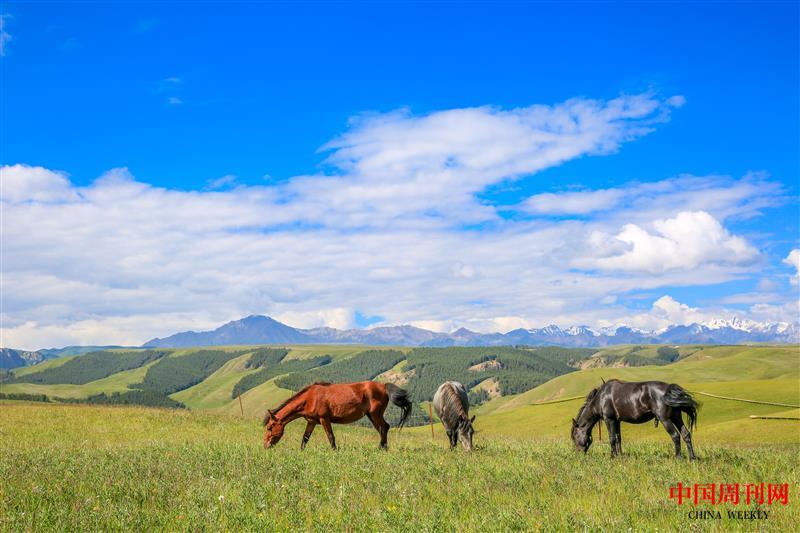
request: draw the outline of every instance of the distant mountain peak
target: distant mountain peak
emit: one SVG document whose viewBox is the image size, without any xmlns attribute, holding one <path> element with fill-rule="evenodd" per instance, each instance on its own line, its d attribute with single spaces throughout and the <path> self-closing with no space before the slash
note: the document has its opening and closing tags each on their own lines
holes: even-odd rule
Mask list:
<svg viewBox="0 0 800 533">
<path fill-rule="evenodd" d="M 373 328 L 341 330 L 328 327 L 297 329 L 264 315 L 250 315 L 241 319 L 229 322 L 214 330 L 201 332 L 186 331 L 161 339 L 154 339 L 145 343 L 145 347 L 178 347 L 224 345 L 285 344 L 309 344 L 313 343 L 424 346 L 485 346 L 525 344 L 532 345 L 588 346 L 594 347 L 618 344 L 732 344 L 753 342 L 800 343 L 800 328 L 792 324 L 778 323 L 761 323 L 738 319 L 721 319 L 685 325 L 674 325 L 655 331 L 647 331 L 623 324 L 596 329 L 583 325 L 564 328 L 551 324 L 539 329 L 517 329 L 504 333 L 477 333 L 462 327 L 451 333 L 438 333 L 407 324 L 395 326 L 381 326 Z"/>
</svg>

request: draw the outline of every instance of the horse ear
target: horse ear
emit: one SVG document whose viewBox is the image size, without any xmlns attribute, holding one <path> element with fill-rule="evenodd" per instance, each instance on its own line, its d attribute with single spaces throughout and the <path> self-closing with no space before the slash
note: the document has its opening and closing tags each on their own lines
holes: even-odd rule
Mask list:
<svg viewBox="0 0 800 533">
<path fill-rule="evenodd" d="M 575 419 L 573 417 L 572 420 L 572 425 L 573 427 L 577 426 L 577 423 Z"/>
<path fill-rule="evenodd" d="M 470 420 L 470 423 L 474 423 L 474 421 L 476 417 L 474 414 Z"/>
<path fill-rule="evenodd" d="M 273 420 L 276 418 L 275 415 L 272 410 L 268 409 L 267 411 L 268 413 L 268 417 Z"/>
</svg>

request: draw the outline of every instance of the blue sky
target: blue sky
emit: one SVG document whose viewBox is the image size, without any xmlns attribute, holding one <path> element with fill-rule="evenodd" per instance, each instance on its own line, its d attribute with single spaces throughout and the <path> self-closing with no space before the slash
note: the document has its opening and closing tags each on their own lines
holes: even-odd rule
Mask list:
<svg viewBox="0 0 800 533">
<path fill-rule="evenodd" d="M 214 3 L 8 3 L 3 4 L 2 154 L 7 215 L 40 213 L 4 227 L 6 260 L 5 343 L 132 342 L 183 327 L 198 329 L 253 312 L 271 314 L 301 326 L 412 322 L 434 328 L 508 329 L 512 326 L 631 323 L 646 327 L 720 315 L 765 320 L 797 320 L 797 282 L 791 251 L 798 248 L 798 5 L 794 3 L 512 3 L 508 4 Z M 557 125 L 562 114 L 605 124 L 581 139 Z M 549 156 L 534 145 L 515 145 L 532 131 L 559 135 L 559 145 Z M 547 287 L 583 283 L 608 285 L 606 293 L 558 296 Z M 385 159 L 419 140 L 442 148 L 434 154 L 415 148 L 387 167 Z M 642 256 L 648 245 L 664 249 L 665 238 L 685 260 Z M 205 209 L 230 216 L 203 229 L 191 218 Z M 518 155 L 516 163 L 478 161 L 481 151 Z M 230 259 L 220 264 L 212 254 L 184 257 L 194 247 L 218 250 Z M 689 242 L 686 227 L 706 232 L 706 241 Z M 299 271 L 272 262 L 280 251 Z M 531 106 L 547 106 L 553 115 L 542 119 Z M 632 117 L 613 110 L 614 102 L 635 110 Z M 307 252 L 320 256 L 316 267 L 305 265 Z M 568 102 L 594 103 L 586 114 Z M 370 280 L 340 288 L 338 279 Z M 429 187 L 397 191 L 414 180 Z M 159 218 L 170 210 L 180 212 L 175 221 Z M 51 251 L 34 257 L 33 242 Z M 66 265 L 91 265 L 84 273 Z M 525 246 L 529 255 L 506 252 Z"/>
</svg>

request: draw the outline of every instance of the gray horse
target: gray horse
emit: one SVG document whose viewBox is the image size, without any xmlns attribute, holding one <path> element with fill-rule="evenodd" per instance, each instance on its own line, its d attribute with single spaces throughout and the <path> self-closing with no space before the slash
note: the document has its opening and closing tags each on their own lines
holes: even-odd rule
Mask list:
<svg viewBox="0 0 800 533">
<path fill-rule="evenodd" d="M 472 424 L 475 418 L 474 416 L 470 419 L 468 414 L 469 404 L 467 393 L 463 385 L 459 382 L 449 381 L 440 385 L 433 398 L 433 406 L 445 429 L 449 438 L 451 450 L 460 441 L 465 450 L 470 451 L 472 447 L 472 437 L 474 432 Z"/>
</svg>

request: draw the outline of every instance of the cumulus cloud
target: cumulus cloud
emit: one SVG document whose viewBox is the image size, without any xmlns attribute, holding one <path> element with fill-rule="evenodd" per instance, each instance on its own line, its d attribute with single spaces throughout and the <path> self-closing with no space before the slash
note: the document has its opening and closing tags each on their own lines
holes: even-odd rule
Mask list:
<svg viewBox="0 0 800 533">
<path fill-rule="evenodd" d="M 693 308 L 677 301 L 670 296 L 662 296 L 653 303 L 652 308 L 652 312 L 655 317 L 663 320 L 669 324 L 677 324 L 684 325 L 702 322 L 712 317 L 702 312 L 697 308 Z"/>
<path fill-rule="evenodd" d="M 0 167 L 0 199 L 9 203 L 29 202 L 46 203 L 78 200 L 78 195 L 65 174 L 48 170 L 41 167 L 32 167 L 20 164 Z"/>
<path fill-rule="evenodd" d="M 651 130 L 676 105 L 645 94 L 606 101 L 572 100 L 556 105 L 505 110 L 488 107 L 443 111 L 417 117 L 406 112 L 358 117 L 346 133 L 326 146 L 328 172 L 296 177 L 277 185 L 224 187 L 230 180 L 196 191 L 171 190 L 138 181 L 126 168 L 112 169 L 87 186 L 75 186 L 65 173 L 19 164 L 2 168 L 3 345 L 26 348 L 82 343 L 136 344 L 183 329 L 205 329 L 252 313 L 266 313 L 297 327 L 352 327 L 357 313 L 384 316 L 384 324 L 421 323 L 440 330 L 463 326 L 480 331 L 501 331 L 553 323 L 601 325 L 628 317 L 630 312 L 615 296 L 631 291 L 726 281 L 746 271 L 758 254 L 753 245 L 723 227 L 724 216 L 744 216 L 760 209 L 736 194 L 712 203 L 714 209 L 679 212 L 677 200 L 662 201 L 690 182 L 698 195 L 721 187 L 721 179 L 685 177 L 641 185 L 638 194 L 574 192 L 570 210 L 588 212 L 617 199 L 619 205 L 608 216 L 577 220 L 501 219 L 495 206 L 484 204 L 478 195 L 487 187 L 587 155 L 608 153 Z M 576 255 L 592 270 L 575 270 Z M 751 183 L 727 179 L 744 190 Z M 472 223 L 488 223 L 479 230 L 470 228 Z"/>
<path fill-rule="evenodd" d="M 782 262 L 794 268 L 795 272 L 790 279 L 792 285 L 797 285 L 800 280 L 800 249 L 793 249 Z"/>
<path fill-rule="evenodd" d="M 303 312 L 289 311 L 278 314 L 275 318 L 280 321 L 294 326 L 299 328 L 308 329 L 326 326 L 341 329 L 347 329 L 355 327 L 355 317 L 353 309 L 341 308 L 333 308 Z"/>
<path fill-rule="evenodd" d="M 625 245 L 626 251 L 597 259 L 593 264 L 598 268 L 605 270 L 638 271 L 653 273 L 659 273 L 675 269 L 690 270 L 708 262 L 721 265 L 748 265 L 759 257 L 759 252 L 742 237 L 731 235 L 715 218 L 705 211 L 679 212 L 674 218 L 653 221 L 651 231 L 636 224 L 627 224 L 612 240 L 600 233 L 593 234 L 595 244 L 608 249 L 619 248 L 621 243 Z"/>
</svg>

